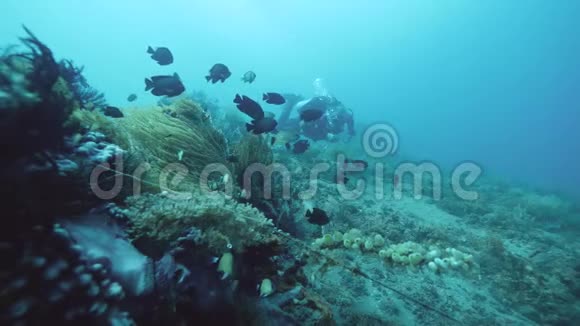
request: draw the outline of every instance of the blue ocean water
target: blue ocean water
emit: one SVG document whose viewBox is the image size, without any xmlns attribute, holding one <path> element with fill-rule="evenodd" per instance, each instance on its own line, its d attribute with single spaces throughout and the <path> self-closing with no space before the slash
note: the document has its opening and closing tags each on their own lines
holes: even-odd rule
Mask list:
<svg viewBox="0 0 580 326">
<path fill-rule="evenodd" d="M 50 320 L 66 324 L 163 325 L 335 325 L 580 325 L 580 36 L 580 1 L 358 0 L 278 1 L 256 0 L 78 1 L 2 0 L 0 6 L 0 165 L 0 195 L 5 223 L 0 229 L 0 247 L 6 267 L 0 269 L 0 324 L 36 324 Z M 155 96 L 145 88 L 145 77 L 178 74 L 187 91 L 175 98 Z M 447 188 L 451 170 L 458 165 L 473 171 L 480 166 L 485 175 L 467 188 L 479 196 L 467 199 L 465 189 Z M 422 180 L 392 171 L 407 164 L 436 163 L 445 174 L 442 183 L 433 174 Z M 225 63 L 233 73 L 226 82 L 210 83 L 204 78 L 215 63 Z M 169 65 L 159 66 L 146 51 L 148 47 L 169 47 L 176 61 Z M 280 163 L 293 181 L 279 175 L 245 177 L 256 163 L 265 169 Z M 331 128 L 348 124 L 349 109 L 354 117 L 356 134 Z M 287 103 L 267 103 L 264 92 L 277 92 Z M 257 76 L 253 83 L 242 82 L 241 76 L 251 69 Z M 348 197 L 361 182 L 368 187 L 356 197 Z M 380 131 L 387 139 L 366 138 L 370 131 Z M 274 128 L 252 136 L 251 131 L 277 124 Z M 325 163 L 330 173 L 311 173 Z M 286 113 L 298 119 L 282 119 Z M 97 97 L 103 91 L 106 103 Z"/>
<path fill-rule="evenodd" d="M 9 45 L 21 32 L 20 24 L 25 24 L 53 47 L 57 55 L 64 54 L 85 67 L 85 73 L 92 85 L 105 92 L 110 103 L 123 103 L 129 93 L 139 93 L 138 104 L 154 103 L 155 98 L 142 92 L 144 77 L 149 74 L 178 72 L 189 88 L 203 91 L 229 104 L 231 94 L 241 87 L 250 95 L 259 95 L 263 88 L 311 95 L 313 79 L 324 78 L 330 92 L 354 111 L 358 123 L 387 122 L 397 128 L 401 141 L 401 149 L 422 160 L 429 160 L 450 166 L 469 159 L 478 163 L 491 173 L 554 190 L 578 195 L 580 179 L 580 131 L 580 41 L 578 37 L 580 4 L 576 1 L 445 1 L 286 1 L 278 2 L 254 0 L 184 1 L 82 1 L 3 0 L 0 43 Z M 214 62 L 226 62 L 234 73 L 232 82 L 217 88 L 207 84 L 203 77 Z M 143 52 L 148 45 L 170 47 L 178 59 L 170 68 L 156 66 Z M 258 74 L 257 83 L 247 86 L 238 77 L 250 68 Z"/>
</svg>

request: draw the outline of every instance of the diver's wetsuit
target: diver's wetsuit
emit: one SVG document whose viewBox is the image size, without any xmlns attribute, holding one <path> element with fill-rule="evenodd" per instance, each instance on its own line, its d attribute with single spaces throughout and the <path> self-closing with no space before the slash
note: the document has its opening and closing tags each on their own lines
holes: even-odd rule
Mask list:
<svg viewBox="0 0 580 326">
<path fill-rule="evenodd" d="M 346 108 L 340 101 L 333 97 L 315 97 L 309 100 L 305 103 L 300 103 L 301 98 L 294 95 L 292 96 L 286 95 L 287 103 L 278 121 L 279 130 L 295 130 L 300 129 L 300 122 L 298 118 L 290 118 L 293 109 L 298 105 L 299 112 L 310 109 L 314 109 L 326 112 L 321 118 L 315 121 L 303 123 L 301 130 L 301 134 L 313 140 L 327 140 L 329 135 L 337 135 L 344 132 L 346 126 L 349 136 L 355 135 L 353 114 L 351 110 Z"/>
</svg>

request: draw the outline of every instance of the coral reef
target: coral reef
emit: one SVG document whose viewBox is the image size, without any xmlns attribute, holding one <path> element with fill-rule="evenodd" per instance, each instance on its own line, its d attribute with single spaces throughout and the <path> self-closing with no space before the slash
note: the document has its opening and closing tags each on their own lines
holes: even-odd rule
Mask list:
<svg viewBox="0 0 580 326">
<path fill-rule="evenodd" d="M 247 134 L 246 125 L 247 122 L 246 117 L 243 113 L 238 110 L 226 110 L 220 118 L 216 120 L 217 123 L 224 132 L 224 136 L 225 135 L 229 142 L 237 142 Z"/>
<path fill-rule="evenodd" d="M 239 140 L 240 141 L 232 146 L 232 152 L 233 156 L 237 157 L 237 162 L 233 163 L 234 169 L 234 175 L 237 185 L 241 188 L 245 190 L 247 194 L 251 196 L 253 200 L 263 199 L 264 195 L 263 190 L 265 181 L 262 174 L 258 173 L 251 175 L 244 175 L 252 165 L 269 167 L 273 162 L 273 153 L 265 137 L 258 135 L 247 134 Z"/>
<path fill-rule="evenodd" d="M 70 87 L 75 99 L 83 109 L 94 111 L 95 108 L 102 108 L 106 106 L 107 102 L 103 93 L 90 86 L 83 74 L 84 67 L 77 67 L 72 60 L 61 60 L 59 63 L 59 72 L 61 77 L 67 82 Z"/>
<path fill-rule="evenodd" d="M 256 209 L 246 204 L 239 204 L 234 200 L 220 193 L 205 194 L 194 193 L 185 198 L 182 195 L 174 198 L 170 195 L 160 194 L 156 195 L 150 194 L 128 198 L 125 213 L 127 217 L 131 222 L 131 233 L 134 238 L 147 238 L 168 243 L 177 239 L 183 231 L 194 227 L 202 231 L 202 240 L 217 256 L 230 249 L 240 253 L 247 247 L 265 244 L 274 245 L 280 241 L 277 232 L 271 221 L 267 219 Z"/>
<path fill-rule="evenodd" d="M 48 320 L 60 324 L 95 323 L 128 325 L 132 323 L 131 319 L 121 308 L 121 300 L 126 296 L 122 286 L 111 278 L 110 266 L 89 260 L 63 227 L 58 225 L 52 227 L 38 227 L 20 235 L 20 241 L 3 247 L 5 262 L 12 269 L 0 275 L 0 280 L 2 296 L 0 320 L 6 324 L 43 324 Z"/>
<path fill-rule="evenodd" d="M 29 31 L 25 29 L 28 37 L 22 39 L 28 51 L 18 52 L 13 49 L 3 55 L 0 60 L 1 90 L 2 106 L 0 110 L 0 149 L 3 153 L 0 163 L 2 185 L 0 187 L 0 194 L 6 202 L 5 209 L 6 214 L 24 218 L 14 218 L 14 228 L 26 228 L 34 224 L 50 225 L 53 215 L 64 213 L 78 213 L 86 203 L 82 200 L 87 198 L 87 176 L 79 172 L 79 167 L 85 163 L 75 157 L 76 133 L 82 131 L 69 124 L 73 112 L 78 109 L 78 104 L 75 100 L 69 84 L 60 76 L 59 68 L 49 48 L 41 42 Z"/>
<path fill-rule="evenodd" d="M 147 161 L 155 172 L 159 172 L 169 163 L 180 163 L 197 177 L 208 164 L 220 163 L 229 168 L 227 143 L 223 135 L 213 127 L 210 117 L 191 100 L 176 101 L 171 107 L 146 109 L 128 113 L 125 119 L 114 121 L 92 111 L 78 87 L 86 85 L 86 80 L 72 62 L 57 64 L 48 48 L 29 33 L 29 37 L 23 40 L 31 52 L 3 55 L 0 64 L 0 118 L 3 156 L 1 164 L 1 194 L 5 200 L 4 213 L 13 220 L 2 229 L 2 249 L 11 268 L 0 273 L 0 287 L 3 295 L 0 318 L 5 324 L 39 324 L 48 320 L 63 324 L 171 324 L 193 324 L 202 321 L 232 324 L 236 319 L 251 319 L 257 313 L 254 308 L 240 309 L 243 303 L 260 296 L 255 286 L 263 283 L 262 291 L 267 295 L 269 316 L 292 320 L 277 304 L 287 304 L 287 300 L 277 301 L 278 295 L 288 298 L 297 297 L 295 291 L 286 296 L 285 291 L 299 287 L 297 275 L 301 268 L 291 255 L 286 254 L 280 231 L 256 209 L 222 194 L 211 195 L 197 191 L 193 181 L 181 189 L 191 190 L 189 199 L 171 197 L 182 193 L 167 192 L 131 197 L 123 210 L 109 203 L 105 211 L 91 211 L 103 201 L 89 188 L 95 185 L 89 175 L 97 169 L 105 171 L 96 184 L 104 188 L 118 176 L 133 178 L 114 159 L 122 154 L 130 168 Z M 136 248 L 124 237 L 124 224 L 130 224 Z M 223 257 L 221 268 L 210 262 L 215 255 Z M 159 249 L 151 258 L 141 253 L 152 247 Z M 149 182 L 150 190 L 159 191 L 158 183 Z M 155 181 L 156 176 L 146 175 L 143 181 Z M 218 269 L 229 274 L 222 280 Z M 122 200 L 124 195 L 106 199 Z M 225 184 L 223 176 L 214 179 Z"/>
<path fill-rule="evenodd" d="M 1 57 L 0 66 L 0 107 L 4 110 L 15 109 L 21 105 L 26 106 L 31 106 L 37 104 L 40 100 L 37 93 L 36 93 L 30 89 L 30 83 L 27 77 L 27 70 L 22 58 L 14 56 L 5 55 Z"/>
<path fill-rule="evenodd" d="M 237 110 L 225 111 L 199 93 L 161 102 L 161 107 L 123 110 L 124 119 L 111 119 L 92 109 L 105 104 L 103 95 L 89 86 L 80 69 L 70 61 L 55 61 L 50 49 L 27 30 L 26 53 L 7 51 L 0 58 L 0 148 L 5 154 L 0 161 L 0 193 L 9 222 L 2 227 L 0 246 L 9 267 L 0 272 L 0 321 L 4 324 L 41 324 L 48 320 L 62 324 L 164 324 L 168 325 L 223 324 L 330 325 L 334 324 L 429 325 L 465 324 L 516 325 L 579 325 L 580 269 L 578 254 L 579 207 L 565 198 L 486 179 L 475 187 L 480 196 L 477 201 L 465 201 L 445 193 L 442 200 L 429 195 L 433 185 L 426 187 L 425 198 L 415 198 L 410 180 L 401 180 L 404 197 L 398 200 L 374 197 L 375 188 L 346 199 L 341 191 L 354 189 L 357 181 L 365 181 L 368 189 L 377 186 L 369 171 L 349 174 L 350 181 L 336 185 L 337 156 L 367 160 L 358 145 L 315 143 L 304 155 L 291 155 L 270 136 L 247 135 Z M 244 181 L 244 171 L 254 164 L 267 167 L 281 162 L 293 178 L 287 188 L 285 173 L 257 174 Z M 304 213 L 314 207 L 324 210 L 331 221 L 323 226 L 309 224 Z M 96 194 L 93 188 L 113 189 L 119 176 L 125 182 L 120 193 L 107 199 Z M 329 170 L 314 178 L 309 168 L 319 163 L 328 163 Z M 209 190 L 198 182 L 206 167 L 218 167 L 208 177 Z M 271 199 L 263 185 L 272 180 Z M 103 172 L 96 180 L 92 176 L 95 171 Z"/>
<path fill-rule="evenodd" d="M 67 129 L 76 131 L 80 134 L 91 132 L 96 132 L 102 134 L 107 141 L 111 142 L 125 150 L 130 148 L 128 136 L 117 120 L 108 118 L 98 111 L 91 111 L 82 109 L 78 109 L 73 111 L 70 117 L 67 121 L 65 125 Z"/>
<path fill-rule="evenodd" d="M 180 185 L 170 190 L 192 191 L 199 188 L 200 176 L 206 167 L 218 165 L 227 169 L 230 166 L 226 159 L 228 146 L 221 132 L 215 129 L 210 122 L 209 117 L 194 103 L 189 100 L 185 99 L 174 103 L 171 107 L 161 108 L 157 107 L 139 110 L 128 113 L 124 119 L 118 122 L 120 139 L 114 136 L 115 143 L 128 143 L 126 161 L 127 171 L 132 172 L 139 167 L 147 165 L 142 175 L 138 177 L 137 183 L 142 181 L 143 192 L 151 191 L 156 192 L 161 191 L 160 177 L 168 168 L 180 169 L 185 175 Z M 212 181 L 222 177 L 214 174 L 209 176 Z"/>
<path fill-rule="evenodd" d="M 57 221 L 67 232 L 69 236 L 74 242 L 75 248 L 91 263 L 107 266 L 110 277 L 121 285 L 127 294 L 134 297 L 142 296 L 152 292 L 155 286 L 153 261 L 139 252 L 129 241 L 122 227 L 110 216 L 109 212 L 113 207 L 95 209 L 87 214 Z"/>
<path fill-rule="evenodd" d="M 313 244 L 314 248 L 331 249 L 339 249 L 344 248 L 354 250 L 363 254 L 377 254 L 382 259 L 395 265 L 412 266 L 425 266 L 435 272 L 443 272 L 450 269 L 463 269 L 468 270 L 475 265 L 472 255 L 463 252 L 454 248 L 447 248 L 443 250 L 431 244 L 428 248 L 418 243 L 411 241 L 392 244 L 385 246 L 385 239 L 381 234 L 365 235 L 358 229 L 354 228 L 343 234 L 337 230 L 331 234 L 326 234 L 320 238 L 316 239 Z"/>
<path fill-rule="evenodd" d="M 29 47 L 29 53 L 7 54 L 0 59 L 1 85 L 0 100 L 3 104 L 0 113 L 0 149 L 3 153 L 2 162 L 6 162 L 48 150 L 55 150 L 62 145 L 62 141 L 67 132 L 64 125 L 76 105 L 71 99 L 70 90 L 66 82 L 59 77 L 58 65 L 55 61 L 49 48 L 39 41 L 30 31 L 26 30 L 29 36 L 21 41 Z"/>
<path fill-rule="evenodd" d="M 74 152 L 76 155 L 80 156 L 82 161 L 92 166 L 111 161 L 114 157 L 123 153 L 123 150 L 115 144 L 108 143 L 104 134 L 97 132 L 88 132 L 80 137 Z"/>
</svg>

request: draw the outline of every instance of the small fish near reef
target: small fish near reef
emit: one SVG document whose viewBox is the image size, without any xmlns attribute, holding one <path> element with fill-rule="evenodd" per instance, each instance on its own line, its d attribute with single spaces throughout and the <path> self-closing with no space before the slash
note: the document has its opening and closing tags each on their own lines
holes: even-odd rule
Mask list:
<svg viewBox="0 0 580 326">
<path fill-rule="evenodd" d="M 256 77 L 256 75 L 253 71 L 249 71 L 245 73 L 241 79 L 243 82 L 248 83 L 253 83 Z"/>
<path fill-rule="evenodd" d="M 211 82 L 210 81 L 214 84 L 221 80 L 222 83 L 231 76 L 231 73 L 229 69 L 226 65 L 219 63 L 213 66 L 209 71 L 209 75 L 205 76 L 207 82 Z"/>
<path fill-rule="evenodd" d="M 171 52 L 168 48 L 164 47 L 159 47 L 155 49 L 154 49 L 150 46 L 149 45 L 147 52 L 147 53 L 151 54 L 151 58 L 157 62 L 158 64 L 163 66 L 166 65 L 173 63 L 173 56 Z"/>
<path fill-rule="evenodd" d="M 114 118 L 120 118 L 124 117 L 124 115 L 120 109 L 116 107 L 110 106 L 106 106 L 106 107 L 102 109 L 102 113 L 106 116 Z"/>
<path fill-rule="evenodd" d="M 330 219 L 325 211 L 321 209 L 317 208 L 313 208 L 313 209 L 307 211 L 305 215 L 309 223 L 321 226 L 323 226 L 329 223 Z"/>
<path fill-rule="evenodd" d="M 136 94 L 130 94 L 127 99 L 128 102 L 132 102 L 134 101 L 138 98 Z"/>
<path fill-rule="evenodd" d="M 281 130 L 283 131 L 279 131 L 275 132 L 276 136 L 272 138 L 271 144 L 272 146 L 276 144 L 276 143 L 284 145 L 290 143 L 297 141 L 299 139 L 300 135 L 298 131 L 290 130 Z"/>
<path fill-rule="evenodd" d="M 150 92 L 156 96 L 165 96 L 172 97 L 177 96 L 181 94 L 186 90 L 178 75 L 176 73 L 173 75 L 164 75 L 154 76 L 149 79 L 145 79 L 146 87 L 145 91 L 153 90 Z"/>
<path fill-rule="evenodd" d="M 301 112 L 300 113 L 300 119 L 306 122 L 309 122 L 314 121 L 319 119 L 324 115 L 324 111 L 316 109 L 308 109 Z"/>
<path fill-rule="evenodd" d="M 265 114 L 261 106 L 255 101 L 248 97 L 244 95 L 241 96 L 237 93 L 234 102 L 239 110 L 255 120 L 259 120 L 264 118 Z"/>
<path fill-rule="evenodd" d="M 274 93 L 270 92 L 268 93 L 264 93 L 263 96 L 263 100 L 268 103 L 271 104 L 280 105 L 285 103 L 286 101 L 284 97 L 280 94 L 278 93 Z"/>
<path fill-rule="evenodd" d="M 258 120 L 254 120 L 250 123 L 246 123 L 246 128 L 248 132 L 252 132 L 254 134 L 259 134 L 268 133 L 274 131 L 277 125 L 277 121 L 273 118 L 269 117 L 266 117 Z"/>
<path fill-rule="evenodd" d="M 295 154 L 301 154 L 307 151 L 310 146 L 310 142 L 307 140 L 300 140 L 298 141 L 292 145 L 288 142 L 287 144 L 286 142 L 286 148 L 289 150 L 293 150 L 291 151 Z"/>
</svg>

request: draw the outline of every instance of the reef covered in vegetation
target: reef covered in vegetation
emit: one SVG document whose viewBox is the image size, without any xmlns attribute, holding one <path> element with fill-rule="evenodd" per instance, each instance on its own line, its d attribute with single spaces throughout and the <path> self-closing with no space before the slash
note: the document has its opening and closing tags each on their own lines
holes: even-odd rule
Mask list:
<svg viewBox="0 0 580 326">
<path fill-rule="evenodd" d="M 367 191 L 352 199 L 344 199 L 340 192 L 355 183 L 337 184 L 335 156 L 362 157 L 362 150 L 355 145 L 316 143 L 304 155 L 291 155 L 270 136 L 248 134 L 241 119 L 198 93 L 153 106 L 127 110 L 123 119 L 111 119 L 95 108 L 106 106 L 104 95 L 90 87 L 80 70 L 67 60 L 57 61 L 48 47 L 27 30 L 23 49 L 11 49 L 0 57 L 0 185 L 5 223 L 1 229 L 0 248 L 4 258 L 0 280 L 2 324 L 35 325 L 49 320 L 55 324 L 194 325 L 206 323 L 240 325 L 576 325 L 580 323 L 580 239 L 580 206 L 568 199 L 486 178 L 475 185 L 481 197 L 474 201 L 461 200 L 445 190 L 442 199 L 426 193 L 415 199 L 410 178 L 397 179 L 403 194 L 401 199 L 379 198 Z M 254 165 L 271 167 L 278 164 L 286 170 L 272 171 L 270 188 L 266 177 L 244 173 Z M 316 207 L 330 215 L 331 223 L 308 223 L 307 215 Z M 329 170 L 313 181 L 310 168 L 319 163 L 329 163 Z M 366 180 L 374 187 L 370 169 L 351 177 Z M 307 196 L 314 186 L 317 195 Z"/>
</svg>

